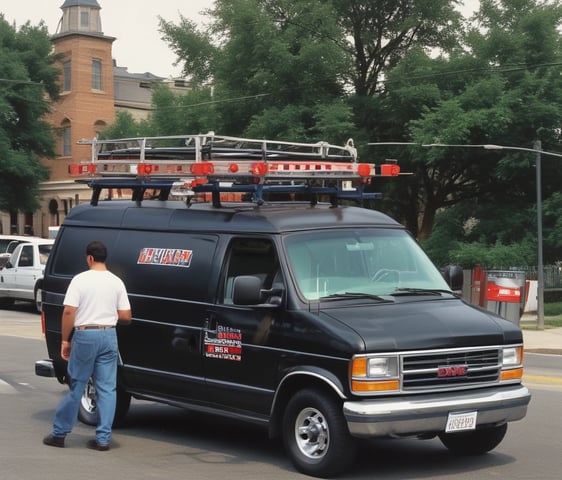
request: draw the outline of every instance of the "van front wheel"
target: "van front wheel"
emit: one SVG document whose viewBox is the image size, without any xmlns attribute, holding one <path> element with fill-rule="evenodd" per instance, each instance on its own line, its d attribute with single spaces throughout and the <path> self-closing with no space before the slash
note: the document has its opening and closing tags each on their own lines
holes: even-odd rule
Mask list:
<svg viewBox="0 0 562 480">
<path fill-rule="evenodd" d="M 319 389 L 306 389 L 296 393 L 289 402 L 283 418 L 283 441 L 286 449 L 296 469 L 301 472 L 310 475 L 320 477 L 330 477 L 340 474 L 349 468 L 355 459 L 357 448 L 355 440 L 350 435 L 342 412 L 341 403 Z"/>
</svg>

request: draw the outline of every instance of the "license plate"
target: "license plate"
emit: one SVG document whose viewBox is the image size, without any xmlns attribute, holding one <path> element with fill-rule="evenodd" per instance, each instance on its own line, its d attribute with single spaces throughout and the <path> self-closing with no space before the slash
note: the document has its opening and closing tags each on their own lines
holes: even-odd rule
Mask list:
<svg viewBox="0 0 562 480">
<path fill-rule="evenodd" d="M 450 432 L 454 432 L 472 430 L 476 428 L 477 413 L 475 410 L 474 412 L 454 413 L 449 413 L 445 431 L 448 433 Z"/>
</svg>

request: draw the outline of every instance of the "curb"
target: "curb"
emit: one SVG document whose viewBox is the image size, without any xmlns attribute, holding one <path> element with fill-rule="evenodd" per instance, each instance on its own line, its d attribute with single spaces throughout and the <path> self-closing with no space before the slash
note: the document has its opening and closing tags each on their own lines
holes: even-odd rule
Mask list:
<svg viewBox="0 0 562 480">
<path fill-rule="evenodd" d="M 525 353 L 545 354 L 556 355 L 562 355 L 562 349 L 552 348 L 525 348 Z"/>
</svg>

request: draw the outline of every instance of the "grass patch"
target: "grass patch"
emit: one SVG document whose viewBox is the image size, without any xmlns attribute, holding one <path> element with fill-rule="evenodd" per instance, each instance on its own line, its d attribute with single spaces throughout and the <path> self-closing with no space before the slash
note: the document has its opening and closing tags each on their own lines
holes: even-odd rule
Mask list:
<svg viewBox="0 0 562 480">
<path fill-rule="evenodd" d="M 544 325 L 545 329 L 562 327 L 562 302 L 550 302 L 544 304 Z M 522 322 L 521 327 L 525 329 L 536 329 L 536 322 Z"/>
<path fill-rule="evenodd" d="M 552 316 L 547 316 L 545 313 L 545 317 L 544 322 L 545 328 L 555 328 L 562 327 L 562 315 Z"/>
</svg>

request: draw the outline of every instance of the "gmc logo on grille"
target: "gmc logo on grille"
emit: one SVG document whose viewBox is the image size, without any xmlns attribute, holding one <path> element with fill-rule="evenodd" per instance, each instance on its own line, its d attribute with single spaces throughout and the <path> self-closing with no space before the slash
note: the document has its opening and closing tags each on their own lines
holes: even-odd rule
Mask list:
<svg viewBox="0 0 562 480">
<path fill-rule="evenodd" d="M 468 367 L 465 365 L 459 365 L 457 366 L 450 366 L 438 367 L 437 374 L 439 378 L 449 377 L 453 377 L 466 376 L 468 373 Z"/>
</svg>

